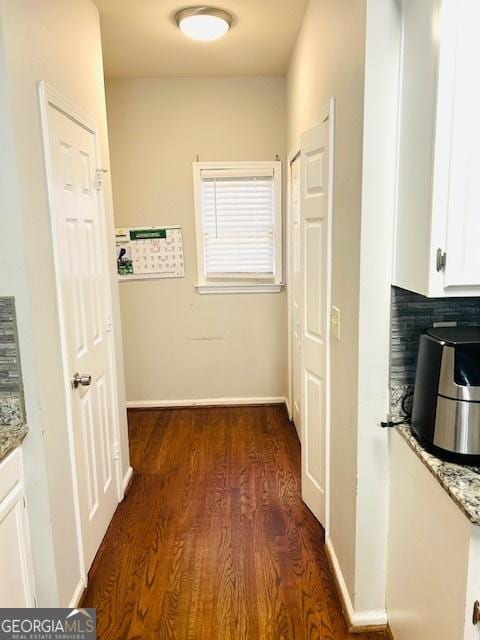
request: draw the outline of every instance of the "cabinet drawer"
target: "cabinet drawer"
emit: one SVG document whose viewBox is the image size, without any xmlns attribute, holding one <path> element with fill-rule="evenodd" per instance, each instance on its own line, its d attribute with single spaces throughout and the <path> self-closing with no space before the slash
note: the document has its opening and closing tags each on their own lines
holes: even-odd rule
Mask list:
<svg viewBox="0 0 480 640">
<path fill-rule="evenodd" d="M 22 472 L 22 463 L 21 450 L 20 448 L 16 448 L 3 459 L 0 463 L 0 502 L 4 499 L 14 486 L 21 480 Z"/>
</svg>

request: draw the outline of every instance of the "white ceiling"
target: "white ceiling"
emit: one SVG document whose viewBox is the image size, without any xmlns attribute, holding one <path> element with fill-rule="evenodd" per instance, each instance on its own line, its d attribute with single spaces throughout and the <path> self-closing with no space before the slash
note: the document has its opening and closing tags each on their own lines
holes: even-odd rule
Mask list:
<svg viewBox="0 0 480 640">
<path fill-rule="evenodd" d="M 227 10 L 234 15 L 234 23 L 230 32 L 219 41 L 207 43 L 192 41 L 182 34 L 175 24 L 173 16 L 179 9 L 196 4 L 182 4 L 181 0 L 94 0 L 100 12 L 105 68 L 107 76 L 150 77 L 275 75 L 285 73 L 289 58 L 308 0 L 217 0 L 213 0 L 212 6 Z"/>
</svg>

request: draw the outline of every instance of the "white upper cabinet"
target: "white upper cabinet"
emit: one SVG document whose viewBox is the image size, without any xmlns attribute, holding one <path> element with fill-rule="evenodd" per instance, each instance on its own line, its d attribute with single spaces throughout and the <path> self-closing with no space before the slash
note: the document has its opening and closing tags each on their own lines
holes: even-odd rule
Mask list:
<svg viewBox="0 0 480 640">
<path fill-rule="evenodd" d="M 480 295 L 480 85 L 478 68 L 480 64 L 480 0 L 402 0 L 403 32 L 399 126 L 398 191 L 394 272 L 394 284 L 430 297 Z"/>
</svg>

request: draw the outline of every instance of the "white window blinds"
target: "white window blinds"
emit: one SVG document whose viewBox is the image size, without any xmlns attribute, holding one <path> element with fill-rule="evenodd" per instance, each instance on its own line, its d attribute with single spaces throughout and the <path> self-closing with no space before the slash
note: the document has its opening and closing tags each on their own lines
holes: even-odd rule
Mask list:
<svg viewBox="0 0 480 640">
<path fill-rule="evenodd" d="M 201 186 L 204 268 L 206 277 L 248 277 L 273 278 L 275 270 L 275 237 L 276 211 L 274 176 L 273 168 L 262 169 L 201 170 Z"/>
</svg>

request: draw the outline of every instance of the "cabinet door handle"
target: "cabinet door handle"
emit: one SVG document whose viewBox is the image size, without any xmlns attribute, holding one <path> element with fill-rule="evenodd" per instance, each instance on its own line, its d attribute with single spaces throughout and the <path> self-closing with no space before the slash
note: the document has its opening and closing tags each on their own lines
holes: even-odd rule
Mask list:
<svg viewBox="0 0 480 640">
<path fill-rule="evenodd" d="M 436 268 L 437 272 L 440 272 L 445 269 L 446 265 L 446 253 L 441 250 L 443 249 L 439 248 L 438 248 L 436 256 Z"/>
</svg>

